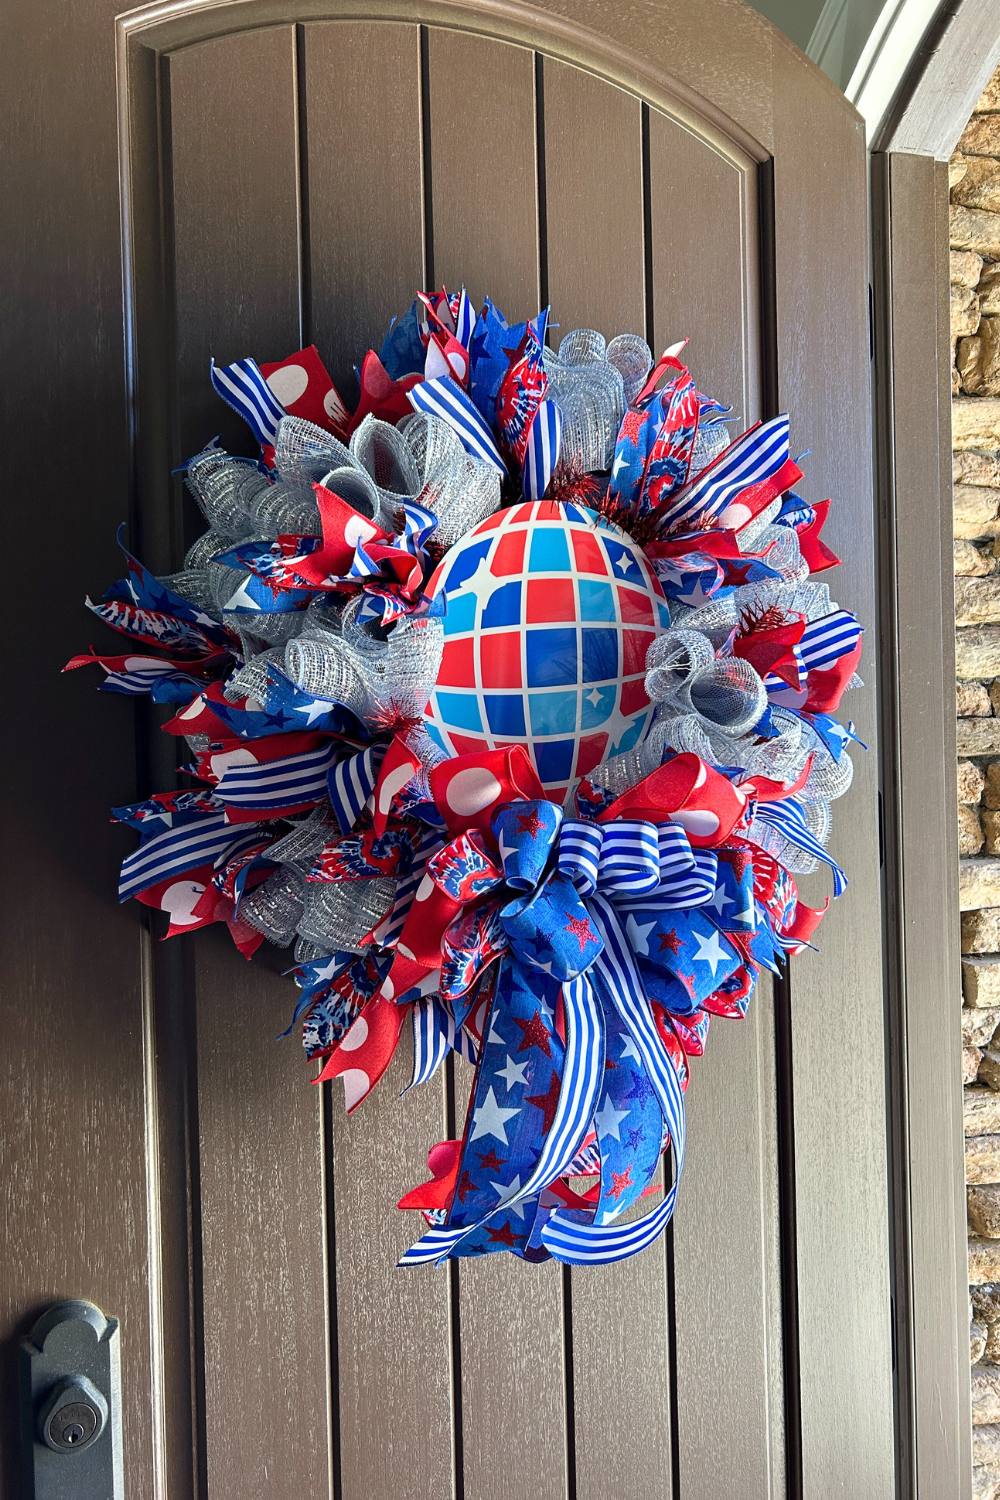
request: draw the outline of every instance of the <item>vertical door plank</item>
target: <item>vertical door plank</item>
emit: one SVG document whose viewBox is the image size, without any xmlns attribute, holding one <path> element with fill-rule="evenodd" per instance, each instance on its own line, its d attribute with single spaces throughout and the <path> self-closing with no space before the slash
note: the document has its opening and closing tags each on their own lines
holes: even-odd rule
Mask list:
<svg viewBox="0 0 1000 1500">
<path fill-rule="evenodd" d="M 217 931 L 199 934 L 192 947 L 196 992 L 204 1343 L 205 1440 L 209 1494 L 328 1493 L 330 1456 L 320 1095 L 312 1087 L 295 1041 L 275 1042 L 295 996 L 290 984 L 258 963 L 248 967 Z M 276 358 L 297 347 L 299 332 L 298 182 L 294 30 L 259 30 L 183 49 L 169 59 L 177 355 L 182 453 L 188 455 L 224 424 L 207 376 L 210 354 L 222 362 L 247 353 Z"/>
<path fill-rule="evenodd" d="M 705 1057 L 693 1060 L 688 1095 L 688 1156 L 673 1228 L 678 1463 L 684 1500 L 751 1500 L 770 1495 L 781 1465 L 780 1265 L 778 1260 L 774 1035 L 771 986 L 759 984 L 744 1023 L 713 1017 Z M 734 434 L 761 415 L 755 167 L 729 159 L 657 110 L 649 111 L 649 222 L 651 238 L 654 345 L 657 351 L 683 335 L 691 337 L 685 356 L 700 389 L 733 405 Z M 724 1363 L 725 1441 L 715 1428 L 720 1400 L 720 1361 L 705 1356 L 716 1340 Z"/>
<path fill-rule="evenodd" d="M 683 355 L 701 389 L 733 406 L 731 433 L 760 418 L 761 336 L 759 325 L 759 259 L 755 165 L 742 158 L 736 161 L 656 109 L 648 113 L 649 206 L 654 354 L 685 336 L 690 341 Z"/>
<path fill-rule="evenodd" d="M 477 305 L 487 293 L 513 322 L 538 311 L 538 212 L 533 52 L 507 44 L 439 28 L 430 28 L 427 34 L 433 271 L 435 284 L 457 288 L 463 281 Z"/>
<path fill-rule="evenodd" d="M 673 1226 L 678 1459 L 683 1500 L 759 1500 L 783 1494 L 783 1426 L 776 1144 L 774 1026 L 770 983 L 760 983 L 744 1022 L 713 1017 L 705 1057 L 692 1059 L 692 1079 L 686 1098 L 689 1149 Z"/>
<path fill-rule="evenodd" d="M 391 316 L 407 309 L 424 277 L 419 28 L 410 24 L 359 22 L 312 23 L 302 29 L 307 204 L 308 330 L 348 402 L 353 388 L 352 370 L 370 346 L 378 348 Z M 373 88 L 373 59 L 381 79 L 391 79 L 391 88 Z"/>
<path fill-rule="evenodd" d="M 539 294 L 534 57 L 530 51 L 486 39 L 431 28 L 427 40 L 434 280 L 452 287 L 464 283 L 477 303 L 488 293 L 512 322 L 537 312 Z M 559 1500 L 566 1494 L 565 1395 L 561 1277 L 556 1267 L 530 1267 L 505 1254 L 461 1261 L 454 1270 L 459 1289 L 463 1471 L 465 1494 L 478 1500 L 500 1500 L 510 1493 L 512 1441 L 516 1442 L 517 1468 L 537 1500 Z M 471 1074 L 456 1063 L 456 1116 L 463 1121 Z M 497 88 L 480 93 L 469 82 L 483 77 L 496 81 Z M 503 170 L 498 169 L 498 149 L 502 141 Z"/>
<path fill-rule="evenodd" d="M 334 1226 L 342 1499 L 420 1500 L 426 1494 L 451 1495 L 453 1482 L 453 1404 L 449 1275 L 396 1269 L 398 1256 L 424 1229 L 420 1215 L 396 1211 L 398 1197 L 427 1177 L 426 1151 L 446 1136 L 444 1076 L 399 1099 L 409 1075 L 409 1059 L 401 1059 L 353 1117 L 344 1116 L 341 1086 L 332 1088 Z M 332 371 L 348 370 L 372 342 L 377 345 L 392 313 L 405 311 L 425 276 L 418 27 L 398 24 L 333 22 L 303 27 L 306 97 L 310 332 Z M 359 131 L 358 124 L 372 110 L 372 58 L 392 79 L 391 106 L 378 109 L 378 131 Z"/>
<path fill-rule="evenodd" d="M 864 690 L 850 692 L 843 704 L 872 750 L 854 755 L 854 787 L 836 806 L 831 850 L 847 866 L 851 887 L 829 914 L 818 936 L 821 955 L 796 960 L 791 977 L 803 1471 L 806 1497 L 890 1496 L 894 1486 L 892 1367 L 887 1232 L 886 1122 L 875 698 L 878 616 L 874 576 L 867 298 L 864 272 L 868 253 L 864 126 L 835 89 L 803 74 L 793 53 L 775 53 L 775 294 L 780 405 L 793 413 L 793 444 L 809 447 L 806 496 L 833 496 L 828 540 L 845 565 L 830 577 L 834 596 L 865 623 Z M 816 880 L 812 901 L 829 886 Z"/>
<path fill-rule="evenodd" d="M 454 1494 L 451 1328 L 448 1274 L 428 1268 L 401 1271 L 395 1264 L 405 1247 L 419 1237 L 425 1226 L 420 1215 L 399 1212 L 394 1205 L 406 1190 L 427 1179 L 426 1150 L 447 1135 L 443 1084 L 436 1079 L 401 1098 L 410 1074 L 409 1048 L 405 1046 L 376 1090 L 349 1119 L 344 1113 L 339 1084 L 332 1098 L 341 1476 L 343 1500 L 423 1500 L 428 1494 L 446 1500 Z"/>
<path fill-rule="evenodd" d="M 582 71 L 546 59 L 544 65 L 544 153 L 547 202 L 547 271 L 553 318 L 563 334 L 579 326 L 593 326 L 610 337 L 622 331 L 645 333 L 641 106 L 638 100 Z M 575 1270 L 571 1274 L 575 1466 L 579 1500 L 597 1500 L 620 1491 L 627 1475 L 627 1491 L 641 1497 L 671 1493 L 670 1376 L 666 1253 L 662 1244 L 616 1266 Z"/>
<path fill-rule="evenodd" d="M 566 1422 L 561 1275 L 556 1265 L 532 1265 L 503 1254 L 462 1261 L 457 1272 L 460 1295 L 462 1436 L 465 1494 L 478 1500 L 505 1500 L 522 1485 L 533 1500 L 560 1500 L 567 1495 L 566 1452 Z M 468 1088 L 467 1069 L 459 1087 Z"/>
<path fill-rule="evenodd" d="M 555 320 L 563 333 L 578 327 L 597 327 L 609 338 L 622 331 L 642 332 L 644 269 L 642 195 L 641 106 L 637 98 L 577 68 L 546 60 L 543 71 L 544 182 L 548 244 L 558 247 L 558 256 L 549 255 L 547 286 Z"/>
</svg>

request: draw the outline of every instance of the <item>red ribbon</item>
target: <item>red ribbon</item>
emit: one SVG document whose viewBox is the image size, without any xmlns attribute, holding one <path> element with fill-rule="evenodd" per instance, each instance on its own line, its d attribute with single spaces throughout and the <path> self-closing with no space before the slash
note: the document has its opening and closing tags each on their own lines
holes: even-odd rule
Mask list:
<svg viewBox="0 0 1000 1500">
<path fill-rule="evenodd" d="M 597 818 L 604 823 L 623 817 L 641 819 L 655 823 L 672 821 L 684 828 L 693 847 L 714 848 L 727 840 L 746 808 L 747 794 L 691 752 L 675 756 L 652 772 L 635 786 L 624 793 Z"/>
</svg>

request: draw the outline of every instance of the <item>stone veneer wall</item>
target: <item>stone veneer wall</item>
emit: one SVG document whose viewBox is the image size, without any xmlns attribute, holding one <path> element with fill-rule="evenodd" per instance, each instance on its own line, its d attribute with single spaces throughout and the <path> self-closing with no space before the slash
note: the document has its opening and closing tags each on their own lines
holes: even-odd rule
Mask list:
<svg viewBox="0 0 1000 1500">
<path fill-rule="evenodd" d="M 1000 69 L 985 90 L 959 142 L 951 164 L 951 310 L 955 366 L 952 373 L 957 709 L 962 975 L 962 1022 L 971 1313 L 974 1491 L 977 1500 L 1000 1500 Z"/>
</svg>

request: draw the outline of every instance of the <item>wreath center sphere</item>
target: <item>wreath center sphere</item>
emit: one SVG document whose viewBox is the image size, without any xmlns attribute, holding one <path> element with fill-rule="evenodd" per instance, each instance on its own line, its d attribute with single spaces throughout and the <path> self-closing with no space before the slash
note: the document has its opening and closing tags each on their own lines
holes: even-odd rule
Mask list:
<svg viewBox="0 0 1000 1500">
<path fill-rule="evenodd" d="M 447 554 L 430 579 L 428 593 L 445 601 L 443 654 L 425 720 L 432 741 L 448 754 L 468 754 L 505 745 L 523 745 L 548 796 L 563 802 L 577 782 L 606 759 L 637 745 L 649 723 L 650 705 L 645 687 L 646 657 L 656 631 L 669 627 L 669 611 L 661 587 L 643 552 L 620 530 L 583 505 L 542 500 L 515 505 L 484 520 Z"/>
<path fill-rule="evenodd" d="M 166 937 L 221 923 L 248 959 L 266 940 L 290 950 L 298 996 L 292 1017 L 321 1081 L 339 1078 L 353 1110 L 386 1074 L 406 1025 L 412 1036 L 411 1086 L 427 1082 L 451 1053 L 467 1067 L 468 1103 L 460 1137 L 430 1144 L 427 1179 L 399 1200 L 425 1220 L 403 1266 L 495 1252 L 581 1264 L 621 1261 L 654 1242 L 674 1212 L 685 1160 L 685 1093 L 714 1017 L 742 1018 L 757 979 L 809 945 L 825 910 L 802 901 L 795 877 L 826 865 L 838 896 L 847 880 L 828 848 L 832 803 L 851 786 L 854 726 L 834 717 L 860 658 L 862 625 L 833 600 L 824 574 L 839 561 L 820 538 L 831 502 L 804 498 L 784 414 L 732 435 L 730 408 L 699 390 L 676 345 L 655 361 L 642 337 L 574 329 L 551 348 L 547 312 L 511 326 L 494 305 L 444 290 L 421 294 L 359 366 L 357 403 L 348 406 L 312 345 L 270 365 L 248 357 L 210 368 L 213 388 L 246 422 L 257 445 L 253 457 L 211 444 L 183 464 L 184 481 L 206 524 L 176 573 L 157 576 L 126 551 L 126 573 L 90 610 L 129 642 L 126 654 L 86 653 L 67 667 L 98 666 L 104 691 L 153 700 L 180 752 L 180 786 L 113 811 L 140 840 L 123 862 L 118 895 L 167 914 Z M 671 1188 L 659 1199 L 663 1154 L 672 1155 Z"/>
</svg>

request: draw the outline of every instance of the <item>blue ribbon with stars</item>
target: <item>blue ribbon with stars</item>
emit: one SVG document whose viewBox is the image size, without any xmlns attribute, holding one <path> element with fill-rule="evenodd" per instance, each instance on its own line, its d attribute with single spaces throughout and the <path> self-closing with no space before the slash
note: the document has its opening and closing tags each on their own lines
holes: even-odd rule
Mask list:
<svg viewBox="0 0 1000 1500">
<path fill-rule="evenodd" d="M 505 880 L 495 918 L 507 942 L 489 1009 L 452 1204 L 444 1223 L 434 1225 L 400 1259 L 405 1266 L 507 1249 L 530 1259 L 551 1255 L 569 1262 L 618 1260 L 651 1242 L 670 1219 L 683 1162 L 685 1128 L 681 1081 L 653 1018 L 651 998 L 677 1014 L 689 1014 L 738 969 L 743 959 L 722 930 L 754 932 L 756 924 L 750 861 L 740 870 L 711 851 L 694 851 L 680 825 L 627 820 L 601 825 L 569 819 L 550 801 L 524 801 L 502 807 L 491 820 Z M 597 1203 L 568 1209 L 545 1190 L 570 1168 L 595 1131 L 601 1172 Z M 663 1204 L 636 1224 L 617 1222 L 650 1184 L 666 1143 L 674 1155 L 674 1183 Z M 441 1038 L 427 1052 L 446 1051 L 447 1019 L 430 1010 Z"/>
</svg>

